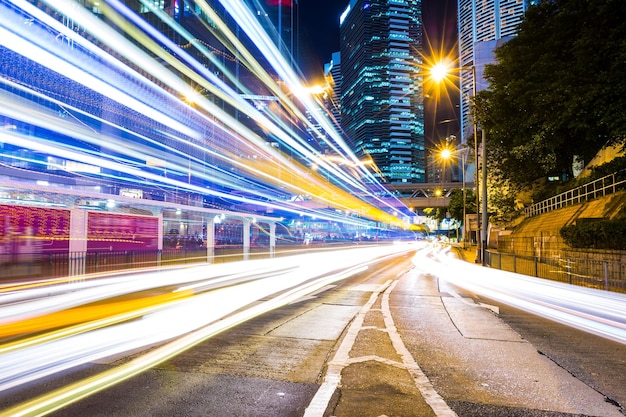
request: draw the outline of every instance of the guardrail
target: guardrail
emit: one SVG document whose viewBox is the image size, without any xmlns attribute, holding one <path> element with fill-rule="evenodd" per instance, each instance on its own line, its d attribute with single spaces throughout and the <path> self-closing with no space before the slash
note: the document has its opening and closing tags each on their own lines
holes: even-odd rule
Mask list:
<svg viewBox="0 0 626 417">
<path fill-rule="evenodd" d="M 0 254 L 0 282 L 10 280 L 36 278 L 55 278 L 87 274 L 161 267 L 186 264 L 206 264 L 210 261 L 206 248 L 196 247 L 187 248 L 141 251 L 76 252 L 52 253 L 24 253 Z M 340 241 L 331 243 L 326 242 L 313 244 L 305 246 L 294 244 L 277 247 L 273 252 L 267 247 L 252 247 L 246 257 L 240 245 L 227 245 L 215 248 L 211 257 L 212 263 L 218 263 L 286 256 L 303 252 L 331 250 L 341 247 L 382 243 L 377 241 Z"/>
<path fill-rule="evenodd" d="M 534 204 L 532 206 L 525 208 L 524 213 L 525 217 L 531 217 L 571 205 L 582 203 L 605 195 L 614 193 L 619 190 L 626 189 L 626 170 L 622 170 L 598 179 L 573 189 L 569 190 L 545 200 Z"/>
<path fill-rule="evenodd" d="M 31 278 L 53 278 L 94 273 L 108 272 L 127 269 L 136 269 L 199 262 L 207 262 L 207 249 L 183 249 L 136 251 L 117 251 L 84 253 L 84 252 L 4 254 L 0 255 L 0 279 Z M 232 254 L 220 253 L 225 257 Z"/>
<path fill-rule="evenodd" d="M 533 256 L 525 256 L 513 254 L 488 251 L 488 257 L 487 262 L 490 267 L 498 269 L 575 285 L 609 291 L 626 293 L 626 263 L 615 261 L 606 261 L 577 258 L 570 258 L 566 259 L 557 257 L 549 258 Z"/>
</svg>

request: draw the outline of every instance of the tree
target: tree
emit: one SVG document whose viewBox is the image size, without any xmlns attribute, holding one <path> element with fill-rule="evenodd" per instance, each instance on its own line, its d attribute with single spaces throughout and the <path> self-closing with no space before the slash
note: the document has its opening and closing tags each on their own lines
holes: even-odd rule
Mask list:
<svg viewBox="0 0 626 417">
<path fill-rule="evenodd" d="M 457 221 L 462 222 L 463 220 L 463 189 L 456 189 L 451 192 L 448 210 L 452 218 L 456 219 Z M 466 196 L 465 213 L 468 214 L 476 213 L 476 199 L 474 191 L 471 189 L 466 189 Z"/>
<path fill-rule="evenodd" d="M 534 180 L 552 175 L 572 177 L 572 163 L 576 160 L 587 162 L 606 144 L 623 144 L 626 137 L 626 18 L 626 3 L 622 0 L 543 0 L 528 10 L 516 36 L 496 49 L 497 64 L 486 66 L 484 74 L 490 85 L 490 89 L 481 91 L 474 100 L 474 111 L 480 125 L 487 128 L 490 174 L 509 181 L 514 188 L 523 189 Z"/>
<path fill-rule="evenodd" d="M 518 206 L 516 198 L 516 194 L 510 186 L 508 181 L 495 181 L 491 178 L 487 182 L 488 190 L 488 209 L 490 221 L 497 223 L 510 221 L 514 216 L 518 214 Z"/>
</svg>

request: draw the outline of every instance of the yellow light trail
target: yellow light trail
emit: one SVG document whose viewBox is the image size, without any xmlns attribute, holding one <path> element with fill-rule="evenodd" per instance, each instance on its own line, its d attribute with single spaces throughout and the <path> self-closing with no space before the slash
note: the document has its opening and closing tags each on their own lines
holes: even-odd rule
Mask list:
<svg viewBox="0 0 626 417">
<path fill-rule="evenodd" d="M 308 284 L 301 286 L 230 316 L 207 326 L 167 344 L 137 358 L 125 364 L 53 391 L 16 406 L 0 411 L 0 417 L 12 417 L 41 416 L 46 415 L 131 378 L 159 364 L 164 362 L 202 342 L 216 335 L 248 320 L 294 301 L 331 283 L 348 277 L 365 269 L 359 268 L 318 280 L 313 284 Z"/>
<path fill-rule="evenodd" d="M 106 303 L 69 309 L 49 314 L 11 323 L 3 323 L 0 329 L 0 338 L 44 331 L 52 329 L 101 319 L 124 314 L 127 319 L 129 313 L 140 310 L 145 314 L 146 309 L 158 307 L 163 304 L 191 296 L 194 292 L 177 292 L 154 296 L 122 301 Z M 0 354 L 4 351 L 0 344 Z"/>
<path fill-rule="evenodd" d="M 35 380 L 39 371 L 43 377 L 55 369 L 65 369 L 76 362 L 74 355 L 66 356 L 68 346 L 80 346 L 77 353 L 85 349 L 83 361 L 93 359 L 99 355 L 110 356 L 113 352 L 102 350 L 102 345 L 111 345 L 118 353 L 172 340 L 121 366 L 77 382 L 1 412 L 0 416 L 24 416 L 45 415 L 136 375 L 164 361 L 220 332 L 273 309 L 283 306 L 330 284 L 362 271 L 371 264 L 415 250 L 414 245 L 378 245 L 335 251 L 331 253 L 299 255 L 276 259 L 237 263 L 202 268 L 197 271 L 214 271 L 225 286 L 157 306 L 142 308 L 143 318 L 131 322 L 87 332 L 85 326 L 99 327 L 105 325 L 107 318 L 44 335 L 45 340 L 34 336 L 27 346 L 12 346 L 9 352 L 0 352 L 0 379 L 4 388 Z M 236 284 L 222 276 L 223 271 L 232 271 L 236 277 L 246 279 Z M 178 280 L 180 273 L 169 271 L 157 274 L 165 278 Z M 112 324 L 121 318 L 130 319 L 136 312 L 129 312 L 110 318 Z M 65 365 L 48 362 L 48 357 L 62 355 L 51 360 L 72 360 Z M 186 285 L 180 290 L 185 296 L 191 292 L 185 288 L 203 287 L 201 282 L 190 287 Z M 124 335 L 129 338 L 138 338 L 136 342 L 126 341 Z M 40 360 L 42 349 L 49 353 Z M 87 345 L 91 345 L 98 351 L 93 353 Z M 84 333 L 81 339 L 77 332 Z M 48 342 L 67 342 L 62 344 Z M 145 310 L 155 308 L 152 312 Z"/>
</svg>

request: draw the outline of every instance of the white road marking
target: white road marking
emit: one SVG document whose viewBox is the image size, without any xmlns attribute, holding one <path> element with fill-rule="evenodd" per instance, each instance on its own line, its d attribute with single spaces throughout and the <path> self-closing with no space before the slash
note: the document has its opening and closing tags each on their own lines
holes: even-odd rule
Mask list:
<svg viewBox="0 0 626 417">
<path fill-rule="evenodd" d="M 497 306 L 484 303 L 480 302 L 472 302 L 468 301 L 465 297 L 463 297 L 452 289 L 447 287 L 446 292 L 458 300 L 467 305 L 475 307 L 479 307 L 489 309 L 497 315 L 499 315 L 499 307 Z"/>
<path fill-rule="evenodd" d="M 392 366 L 407 370 L 412 377 L 416 386 L 427 403 L 438 417 L 457 417 L 456 413 L 448 406 L 440 395 L 435 390 L 402 341 L 391 315 L 389 304 L 389 295 L 399 281 L 395 280 L 386 282 L 374 290 L 370 298 L 355 317 L 348 329 L 345 337 L 334 356 L 328 365 L 327 371 L 323 382 L 304 413 L 304 417 L 322 417 L 326 410 L 334 393 L 341 382 L 341 372 L 348 364 L 370 361 L 377 361 Z M 394 348 L 402 359 L 401 363 L 374 355 L 370 355 L 356 358 L 350 358 L 349 354 L 360 331 L 366 329 L 374 329 L 388 333 Z M 381 307 L 385 325 L 384 329 L 371 326 L 362 326 L 367 312 L 373 311 L 372 306 L 383 292 Z"/>
<path fill-rule="evenodd" d="M 311 401 L 309 405 L 305 410 L 304 417 L 322 417 L 331 399 L 341 380 L 341 370 L 349 364 L 349 353 L 363 324 L 364 318 L 376 301 L 381 292 L 385 290 L 391 283 L 389 280 L 374 291 L 367 302 L 355 317 L 348 329 L 345 337 L 334 356 L 331 362 L 329 362 L 324 381 Z"/>
<path fill-rule="evenodd" d="M 387 289 L 383 295 L 381 307 L 386 328 L 395 350 L 400 355 L 405 366 L 413 378 L 416 386 L 422 395 L 424 399 L 430 406 L 438 417 L 457 417 L 457 414 L 453 411 L 436 391 L 426 376 L 416 362 L 404 344 L 398 332 L 392 317 L 389 305 L 389 296 L 398 282 L 396 279 Z"/>
</svg>

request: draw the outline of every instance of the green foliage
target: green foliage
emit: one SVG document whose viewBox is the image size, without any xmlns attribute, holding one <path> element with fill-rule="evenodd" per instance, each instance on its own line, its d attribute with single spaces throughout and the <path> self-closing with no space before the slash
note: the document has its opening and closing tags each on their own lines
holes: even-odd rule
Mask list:
<svg viewBox="0 0 626 417">
<path fill-rule="evenodd" d="M 451 192 L 450 196 L 450 200 L 448 210 L 452 218 L 462 222 L 463 220 L 463 189 L 456 189 Z M 466 214 L 476 213 L 476 197 L 474 191 L 470 189 L 466 189 L 466 199 L 465 208 Z"/>
<path fill-rule="evenodd" d="M 565 183 L 547 183 L 546 181 L 538 182 L 533 186 L 533 201 L 541 201 L 567 191 L 581 186 L 607 176 L 615 174 L 615 182 L 626 180 L 626 157 L 618 157 L 608 162 L 591 168 L 591 173 L 587 176 L 580 178 L 571 180 Z"/>
<path fill-rule="evenodd" d="M 488 195 L 488 210 L 493 221 L 509 221 L 517 212 L 515 195 L 506 187 L 498 187 L 492 186 Z"/>
<path fill-rule="evenodd" d="M 597 249 L 620 250 L 626 250 L 626 218 L 617 218 L 615 219 L 600 219 L 587 221 L 577 224 L 563 227 L 560 231 L 561 236 L 568 245 L 574 248 Z"/>
<path fill-rule="evenodd" d="M 575 188 L 580 185 L 577 181 L 573 179 L 567 182 L 556 181 L 554 182 L 549 181 L 545 178 L 543 178 L 534 182 L 532 188 L 532 198 L 534 202 L 542 201 L 554 196 L 562 193 L 571 189 Z"/>
<path fill-rule="evenodd" d="M 485 66 L 485 78 L 490 82 L 490 89 L 479 92 L 474 103 L 474 112 L 481 125 L 486 127 L 490 175 L 510 180 L 515 187 L 526 187 L 538 178 L 566 173 L 572 178 L 572 163 L 576 160 L 589 161 L 605 144 L 622 143 L 626 135 L 626 20 L 626 1 L 620 0 L 545 0 L 528 10 L 517 35 L 496 50 L 497 64 Z"/>
</svg>

